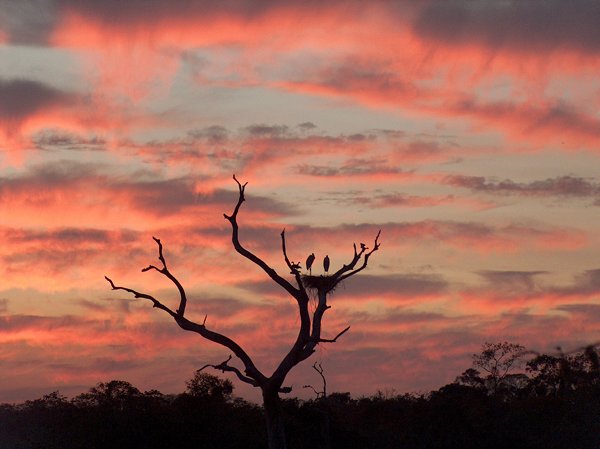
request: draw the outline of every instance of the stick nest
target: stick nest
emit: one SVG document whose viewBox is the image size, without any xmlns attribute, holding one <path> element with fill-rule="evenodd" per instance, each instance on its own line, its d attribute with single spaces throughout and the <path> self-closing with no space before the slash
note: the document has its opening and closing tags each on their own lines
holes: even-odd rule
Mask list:
<svg viewBox="0 0 600 449">
<path fill-rule="evenodd" d="M 307 275 L 303 275 L 302 278 L 303 284 L 305 288 L 317 290 L 319 291 L 326 290 L 330 291 L 334 289 L 335 283 L 333 276 L 322 276 L 324 275 L 317 276 Z"/>
</svg>

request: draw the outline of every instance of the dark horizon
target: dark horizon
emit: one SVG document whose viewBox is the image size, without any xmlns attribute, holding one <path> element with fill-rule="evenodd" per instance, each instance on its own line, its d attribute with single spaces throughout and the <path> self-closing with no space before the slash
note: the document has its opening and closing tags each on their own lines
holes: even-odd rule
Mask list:
<svg viewBox="0 0 600 449">
<path fill-rule="evenodd" d="M 317 360 L 327 366 L 331 389 L 371 395 L 379 388 L 426 392 L 451 382 L 484 341 L 509 340 L 548 354 L 557 346 L 575 349 L 600 340 L 600 115 L 600 39 L 597 1 L 585 0 L 471 1 L 467 0 L 279 1 L 209 1 L 0 0 L 0 355 L 0 398 L 33 398 L 44 392 L 89 386 L 108 379 L 127 379 L 140 388 L 178 392 L 189 374 L 205 364 L 220 364 L 231 352 L 180 330 L 170 317 L 123 292 L 112 291 L 103 276 L 156 297 L 175 310 L 178 291 L 157 273 L 140 273 L 140 269 L 158 261 L 152 236 L 162 239 L 170 268 L 188 292 L 187 318 L 232 338 L 245 349 L 263 373 L 271 374 L 298 337 L 297 305 L 259 269 L 232 249 L 230 225 L 222 216 L 230 213 L 239 195 L 231 174 L 248 183 L 247 201 L 240 217 L 240 240 L 287 281 L 295 280 L 281 253 L 280 234 L 285 227 L 290 258 L 305 276 L 307 256 L 316 255 L 310 274 L 324 276 L 326 255 L 333 273 L 352 257 L 354 244 L 371 246 L 379 229 L 382 247 L 367 269 L 335 289 L 323 320 L 323 339 L 331 339 L 350 326 L 335 344 L 322 347 L 286 379 L 296 389 L 313 376 L 310 365 Z M 241 397 L 259 399 L 253 389 L 238 387 Z M 234 356 L 230 366 L 243 368 Z"/>
</svg>

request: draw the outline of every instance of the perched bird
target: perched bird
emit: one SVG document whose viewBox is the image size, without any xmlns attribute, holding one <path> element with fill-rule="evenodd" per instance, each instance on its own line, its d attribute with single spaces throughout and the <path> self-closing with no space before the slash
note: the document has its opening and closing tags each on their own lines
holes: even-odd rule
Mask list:
<svg viewBox="0 0 600 449">
<path fill-rule="evenodd" d="M 298 274 L 300 269 L 301 269 L 301 265 L 298 261 L 298 263 L 291 262 L 291 270 L 290 274 Z"/>
<path fill-rule="evenodd" d="M 326 255 L 323 261 L 323 266 L 326 273 L 328 273 L 328 272 L 330 265 L 330 260 L 328 255 Z"/>
<path fill-rule="evenodd" d="M 315 255 L 316 254 L 312 253 L 307 257 L 306 264 L 306 269 L 310 271 L 308 272 L 312 275 L 311 267 L 315 259 Z"/>
</svg>

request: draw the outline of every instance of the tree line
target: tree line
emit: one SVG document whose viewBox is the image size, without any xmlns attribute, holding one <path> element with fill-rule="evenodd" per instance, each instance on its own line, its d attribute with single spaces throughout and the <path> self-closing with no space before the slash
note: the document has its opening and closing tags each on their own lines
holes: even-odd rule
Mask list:
<svg viewBox="0 0 600 449">
<path fill-rule="evenodd" d="M 600 373 L 598 349 L 593 345 L 571 353 L 535 354 L 514 343 L 485 343 L 480 353 L 473 355 L 473 363 L 451 383 L 428 393 L 399 394 L 379 392 L 371 396 L 353 397 L 347 392 L 328 393 L 315 385 L 315 399 L 301 400 L 296 398 L 282 399 L 282 413 L 286 428 L 286 440 L 289 448 L 357 449 L 446 448 L 600 448 Z M 235 396 L 232 381 L 198 370 L 188 382 L 185 392 L 178 394 L 164 394 L 155 390 L 142 392 L 126 381 L 118 380 L 98 384 L 87 392 L 69 399 L 56 391 L 37 399 L 15 404 L 0 404 L 0 447 L 13 449 L 196 448 L 264 448 L 268 444 L 262 407 Z M 326 374 L 319 364 L 321 382 L 326 382 Z"/>
</svg>

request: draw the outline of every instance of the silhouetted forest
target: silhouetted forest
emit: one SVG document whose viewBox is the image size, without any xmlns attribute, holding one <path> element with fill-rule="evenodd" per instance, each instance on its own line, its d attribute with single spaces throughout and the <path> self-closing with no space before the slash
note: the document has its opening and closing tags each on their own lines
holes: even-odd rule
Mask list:
<svg viewBox="0 0 600 449">
<path fill-rule="evenodd" d="M 580 449 L 600 447 L 600 380 L 597 348 L 591 347 L 572 354 L 528 355 L 522 346 L 506 343 L 485 343 L 481 353 L 473 356 L 473 366 L 457 376 L 456 381 L 428 394 L 406 394 L 378 393 L 373 396 L 354 398 L 348 393 L 334 393 L 311 400 L 283 399 L 288 447 L 292 449 L 311 448 L 369 449 L 404 448 L 559 448 Z M 232 382 L 198 370 L 188 382 L 186 391 L 177 395 L 166 395 L 154 390 L 142 392 L 128 382 L 116 380 L 98 385 L 70 400 L 56 392 L 19 404 L 0 404 L 0 447 L 8 449 L 33 448 L 87 449 L 150 448 L 266 448 L 266 434 L 261 407 L 234 396 Z"/>
</svg>

